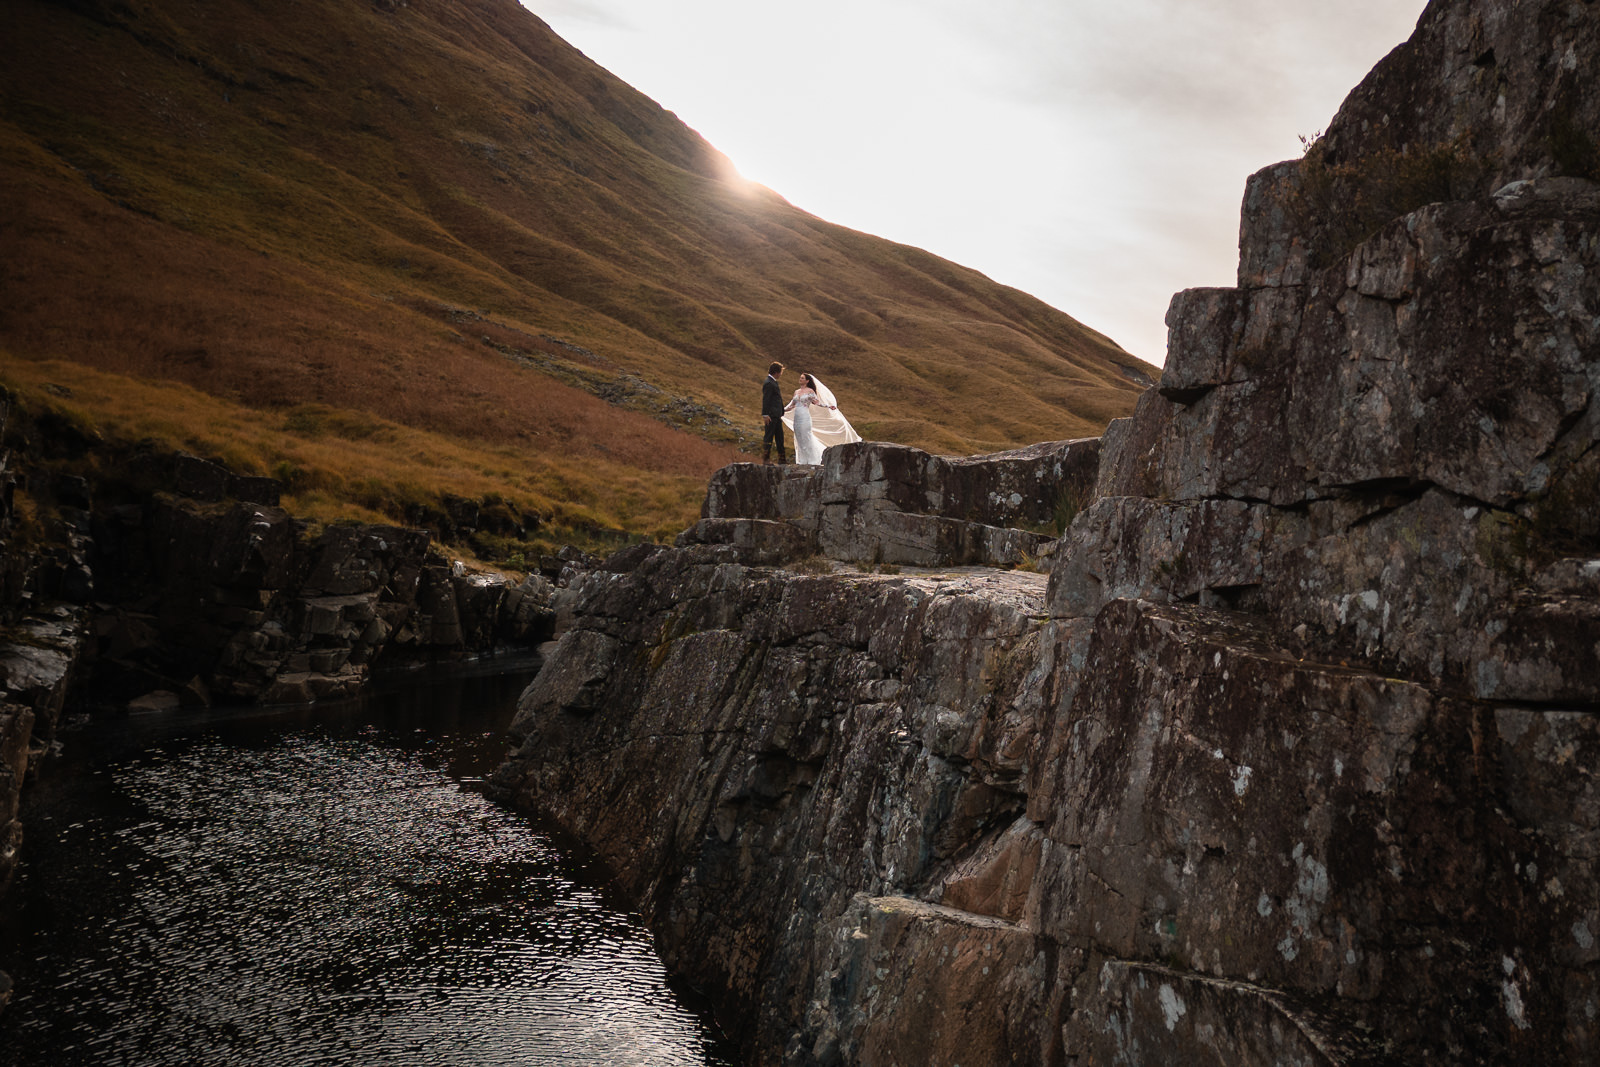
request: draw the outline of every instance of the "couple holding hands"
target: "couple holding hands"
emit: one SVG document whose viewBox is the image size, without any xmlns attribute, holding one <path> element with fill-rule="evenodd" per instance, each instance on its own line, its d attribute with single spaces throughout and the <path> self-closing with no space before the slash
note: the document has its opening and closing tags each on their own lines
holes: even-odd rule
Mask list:
<svg viewBox="0 0 1600 1067">
<path fill-rule="evenodd" d="M 800 464 L 820 465 L 823 450 L 829 446 L 862 440 L 859 435 L 839 411 L 834 395 L 810 373 L 800 373 L 800 386 L 786 405 L 778 381 L 785 369 L 782 363 L 773 361 L 763 387 L 762 413 L 764 424 L 763 463 L 771 462 L 772 447 L 776 445 L 778 464 L 787 463 L 783 427 L 788 424 L 794 435 L 795 461 Z"/>
</svg>

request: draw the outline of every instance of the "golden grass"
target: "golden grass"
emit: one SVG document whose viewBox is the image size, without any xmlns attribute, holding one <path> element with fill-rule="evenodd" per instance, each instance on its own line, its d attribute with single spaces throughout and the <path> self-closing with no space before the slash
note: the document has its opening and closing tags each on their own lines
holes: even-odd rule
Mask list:
<svg viewBox="0 0 1600 1067">
<path fill-rule="evenodd" d="M 231 248 L 117 209 L 91 196 L 30 197 L 25 190 L 8 205 L 0 204 L 13 255 L 0 263 L 0 279 L 13 313 L 0 319 L 0 345 L 27 358 L 69 358 L 129 377 L 175 380 L 248 406 L 274 408 L 323 402 L 369 412 L 386 420 L 486 445 L 519 445 L 577 458 L 586 455 L 665 474 L 706 476 L 738 455 L 727 443 L 702 440 L 626 410 L 507 359 L 490 345 L 507 340 L 496 331 L 452 326 L 418 310 L 438 303 L 416 298 L 394 300 L 273 257 L 241 256 Z"/>
<path fill-rule="evenodd" d="M 605 460 L 574 461 L 509 446 L 475 448 L 450 437 L 389 422 L 368 413 L 314 404 L 273 412 L 220 400 L 187 386 L 108 373 L 67 361 L 28 361 L 0 355 L 0 382 L 15 393 L 20 409 L 36 418 L 46 413 L 65 419 L 92 436 L 123 443 L 148 442 L 159 450 L 185 451 L 220 461 L 239 474 L 277 477 L 286 484 L 283 506 L 297 516 L 324 523 L 346 520 L 405 524 L 408 506 L 438 506 L 445 496 L 506 501 L 525 515 L 543 516 L 545 525 L 529 542 L 543 549 L 570 542 L 586 547 L 615 543 L 621 533 L 666 541 L 697 520 L 704 489 L 704 478 L 652 474 Z"/>
</svg>

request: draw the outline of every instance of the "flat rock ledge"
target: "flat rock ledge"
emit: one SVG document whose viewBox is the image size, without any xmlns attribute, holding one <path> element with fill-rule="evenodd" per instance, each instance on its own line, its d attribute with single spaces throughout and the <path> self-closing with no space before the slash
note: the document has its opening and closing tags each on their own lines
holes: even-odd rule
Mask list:
<svg viewBox="0 0 1600 1067">
<path fill-rule="evenodd" d="M 736 464 L 719 471 L 710 482 L 700 522 L 678 538 L 678 545 L 725 544 L 736 546 L 748 562 L 773 565 L 819 556 L 841 561 L 920 566 L 971 565 L 1011 567 L 1049 555 L 1061 530 L 1092 494 L 1098 470 L 1099 439 L 1081 439 L 974 457 L 943 457 L 905 446 L 865 442 L 828 448 L 820 466 Z"/>
</svg>

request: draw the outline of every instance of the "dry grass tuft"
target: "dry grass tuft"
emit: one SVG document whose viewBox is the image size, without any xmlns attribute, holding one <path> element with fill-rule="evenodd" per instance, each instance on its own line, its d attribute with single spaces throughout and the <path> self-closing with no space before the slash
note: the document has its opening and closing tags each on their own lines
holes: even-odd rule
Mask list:
<svg viewBox="0 0 1600 1067">
<path fill-rule="evenodd" d="M 1330 159 L 1325 140 L 1302 138 L 1307 148 L 1300 167 L 1296 195 L 1290 205 L 1309 241 L 1312 266 L 1322 268 L 1339 260 L 1389 222 L 1428 204 L 1473 197 L 1495 168 L 1495 159 L 1475 152 L 1470 136 L 1464 135 L 1453 142 L 1428 146 L 1380 146 L 1355 159 L 1337 161 Z"/>
</svg>

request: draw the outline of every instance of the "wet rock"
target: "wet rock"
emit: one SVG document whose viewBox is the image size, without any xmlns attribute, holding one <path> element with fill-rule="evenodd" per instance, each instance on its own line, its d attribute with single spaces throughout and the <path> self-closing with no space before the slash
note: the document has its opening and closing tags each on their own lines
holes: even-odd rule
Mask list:
<svg viewBox="0 0 1600 1067">
<path fill-rule="evenodd" d="M 22 616 L 6 628 L 0 640 L 0 898 L 4 897 L 18 866 L 24 831 L 20 816 L 23 790 L 39 776 L 40 766 L 58 751 L 57 730 L 77 666 L 89 641 L 80 612 L 62 607 L 45 616 Z M 8 975 L 0 971 L 0 1010 L 9 1001 L 14 984 Z M 4 422 L 4 411 L 0 408 L 0 423 Z"/>
<path fill-rule="evenodd" d="M 24 828 L 18 818 L 22 791 L 27 773 L 34 715 L 32 709 L 24 705 L 8 703 L 0 706 L 0 896 L 8 888 L 15 871 Z"/>
<path fill-rule="evenodd" d="M 82 611 L 62 606 L 48 616 L 27 616 L 14 623 L 0 643 L 0 699 L 27 706 L 33 713 L 30 747 L 38 755 L 48 751 L 55 741 L 59 720 L 87 643 Z"/>
</svg>

